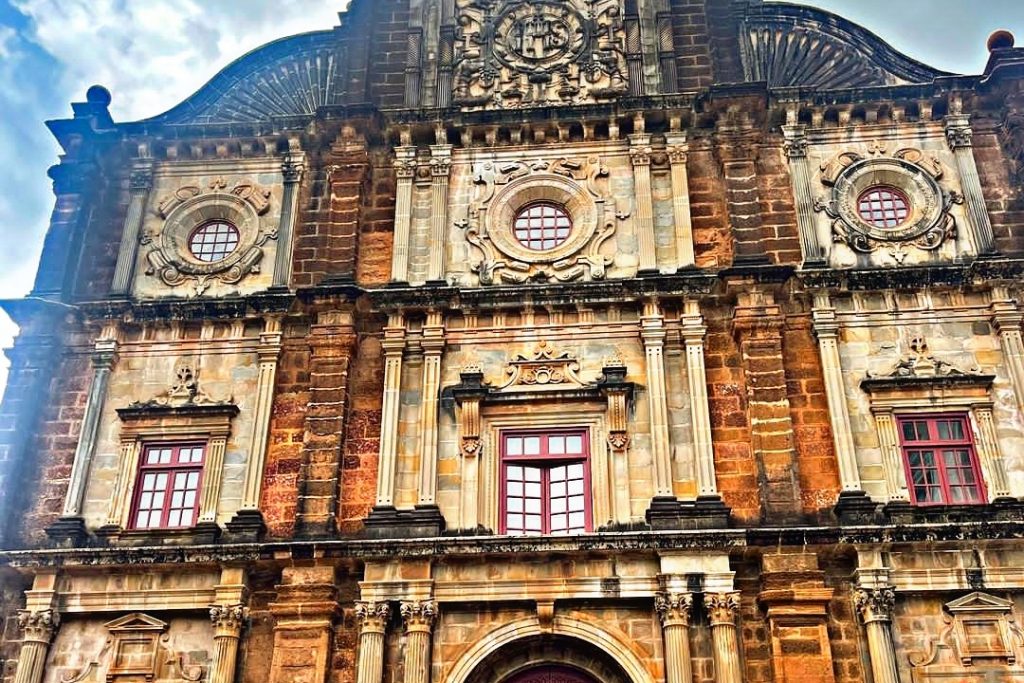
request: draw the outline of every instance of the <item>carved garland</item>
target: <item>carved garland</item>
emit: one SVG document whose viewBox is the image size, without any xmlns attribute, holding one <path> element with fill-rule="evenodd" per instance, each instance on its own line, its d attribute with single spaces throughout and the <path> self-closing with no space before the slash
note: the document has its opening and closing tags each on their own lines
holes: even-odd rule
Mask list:
<svg viewBox="0 0 1024 683">
<path fill-rule="evenodd" d="M 543 161 L 481 162 L 474 170 L 475 196 L 470 205 L 466 218 L 457 223 L 465 230 L 467 241 L 479 250 L 482 258 L 471 266 L 482 285 L 551 280 L 566 282 L 584 278 L 603 279 L 614 258 L 601 252 L 603 244 L 613 236 L 618 221 L 628 218 L 628 212 L 616 209 L 607 187 L 608 172 L 597 155 L 582 159 L 561 158 L 553 162 Z M 516 240 L 512 232 L 515 215 L 522 206 L 538 200 L 552 201 L 565 207 L 573 221 L 573 228 L 567 240 L 556 248 L 544 251 L 530 250 Z"/>
<path fill-rule="evenodd" d="M 191 282 L 194 295 L 200 295 L 215 281 L 235 285 L 249 274 L 259 272 L 259 265 L 264 255 L 264 244 L 271 239 L 277 239 L 276 225 L 268 228 L 261 219 L 270 209 L 270 190 L 242 181 L 227 191 L 227 182 L 218 177 L 205 189 L 197 185 L 183 186 L 161 201 L 155 211 L 164 222 L 141 235 L 141 245 L 150 247 L 146 255 L 149 267 L 145 273 L 156 276 L 172 288 Z M 190 251 L 188 241 L 193 231 L 200 225 L 211 220 L 224 220 L 235 226 L 239 233 L 239 245 L 225 258 L 215 262 L 199 261 Z"/>
<path fill-rule="evenodd" d="M 829 197 L 816 200 L 815 210 L 826 214 L 832 221 L 832 236 L 834 241 L 846 244 L 855 252 L 869 254 L 884 247 L 897 263 L 902 263 L 907 255 L 906 247 L 912 246 L 929 251 L 936 250 L 957 236 L 956 222 L 950 211 L 953 205 L 963 203 L 963 197 L 956 192 L 944 190 L 938 182 L 943 177 L 943 169 L 939 162 L 916 149 L 904 148 L 887 157 L 884 146 L 876 142 L 870 151 L 871 157 L 854 152 L 845 152 L 821 165 L 821 183 L 832 188 Z M 880 184 L 893 186 L 906 193 L 911 201 L 911 214 L 903 224 L 890 228 L 879 227 L 862 220 L 856 202 L 866 189 Z"/>
</svg>

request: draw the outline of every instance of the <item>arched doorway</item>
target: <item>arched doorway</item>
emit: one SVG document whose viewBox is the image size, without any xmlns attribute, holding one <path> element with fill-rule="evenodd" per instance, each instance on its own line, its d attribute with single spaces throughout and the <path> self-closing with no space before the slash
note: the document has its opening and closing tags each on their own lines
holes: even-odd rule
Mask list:
<svg viewBox="0 0 1024 683">
<path fill-rule="evenodd" d="M 552 665 L 540 665 L 521 672 L 508 679 L 508 683 L 597 683 L 592 677 L 576 669 L 564 666 Z"/>
</svg>

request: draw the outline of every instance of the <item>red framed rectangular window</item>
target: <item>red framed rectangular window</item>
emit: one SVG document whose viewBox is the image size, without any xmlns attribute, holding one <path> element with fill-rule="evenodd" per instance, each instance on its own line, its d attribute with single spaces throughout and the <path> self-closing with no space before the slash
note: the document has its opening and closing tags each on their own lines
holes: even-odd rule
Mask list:
<svg viewBox="0 0 1024 683">
<path fill-rule="evenodd" d="M 542 431 L 510 431 L 501 433 L 501 483 L 500 532 L 515 535 L 567 534 L 591 531 L 589 440 L 587 429 Z"/>
<path fill-rule="evenodd" d="M 901 448 L 912 500 L 915 505 L 936 505 L 981 504 L 985 502 L 985 492 L 968 419 L 964 414 L 928 416 L 902 416 L 897 418 L 899 427 Z"/>
<path fill-rule="evenodd" d="M 199 497 L 206 446 L 203 442 L 182 444 L 148 444 L 143 447 L 131 518 L 133 529 L 156 529 L 189 528 L 197 522 L 199 508 Z"/>
</svg>

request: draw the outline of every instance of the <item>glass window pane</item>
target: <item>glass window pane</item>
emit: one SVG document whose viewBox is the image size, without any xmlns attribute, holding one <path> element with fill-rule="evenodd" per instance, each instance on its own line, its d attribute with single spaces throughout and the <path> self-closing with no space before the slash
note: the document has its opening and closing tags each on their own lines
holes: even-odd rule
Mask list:
<svg viewBox="0 0 1024 683">
<path fill-rule="evenodd" d="M 566 453 L 571 454 L 583 454 L 583 438 L 579 435 L 571 435 L 566 437 Z"/>
<path fill-rule="evenodd" d="M 508 437 L 506 441 L 506 454 L 512 456 L 522 455 L 522 439 L 519 437 Z"/>
<path fill-rule="evenodd" d="M 534 436 L 523 438 L 523 455 L 540 455 L 540 437 Z"/>
<path fill-rule="evenodd" d="M 566 449 L 566 439 L 562 436 L 551 436 L 548 441 L 548 452 L 553 455 L 561 455 L 567 452 Z"/>
<path fill-rule="evenodd" d="M 538 515 L 542 512 L 541 507 L 541 501 L 538 499 L 525 499 L 525 511 L 528 513 Z"/>
</svg>

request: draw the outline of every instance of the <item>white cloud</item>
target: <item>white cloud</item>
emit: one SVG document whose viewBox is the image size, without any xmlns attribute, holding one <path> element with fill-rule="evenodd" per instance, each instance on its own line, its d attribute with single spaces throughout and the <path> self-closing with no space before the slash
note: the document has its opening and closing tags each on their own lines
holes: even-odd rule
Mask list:
<svg viewBox="0 0 1024 683">
<path fill-rule="evenodd" d="M 66 93 L 69 101 L 81 99 L 87 86 L 99 82 L 113 93 L 112 113 L 116 120 L 130 120 L 156 115 L 179 103 L 234 59 L 268 41 L 295 33 L 332 28 L 337 22 L 338 6 L 327 0 L 271 0 L 220 2 L 199 2 L 195 0 L 14 0 L 13 4 L 32 21 L 28 38 L 64 65 L 62 81 L 53 85 Z"/>
<path fill-rule="evenodd" d="M 13 54 L 13 47 L 12 47 L 16 34 L 15 30 L 10 27 L 0 25 L 0 59 L 7 60 L 12 58 Z"/>
</svg>

